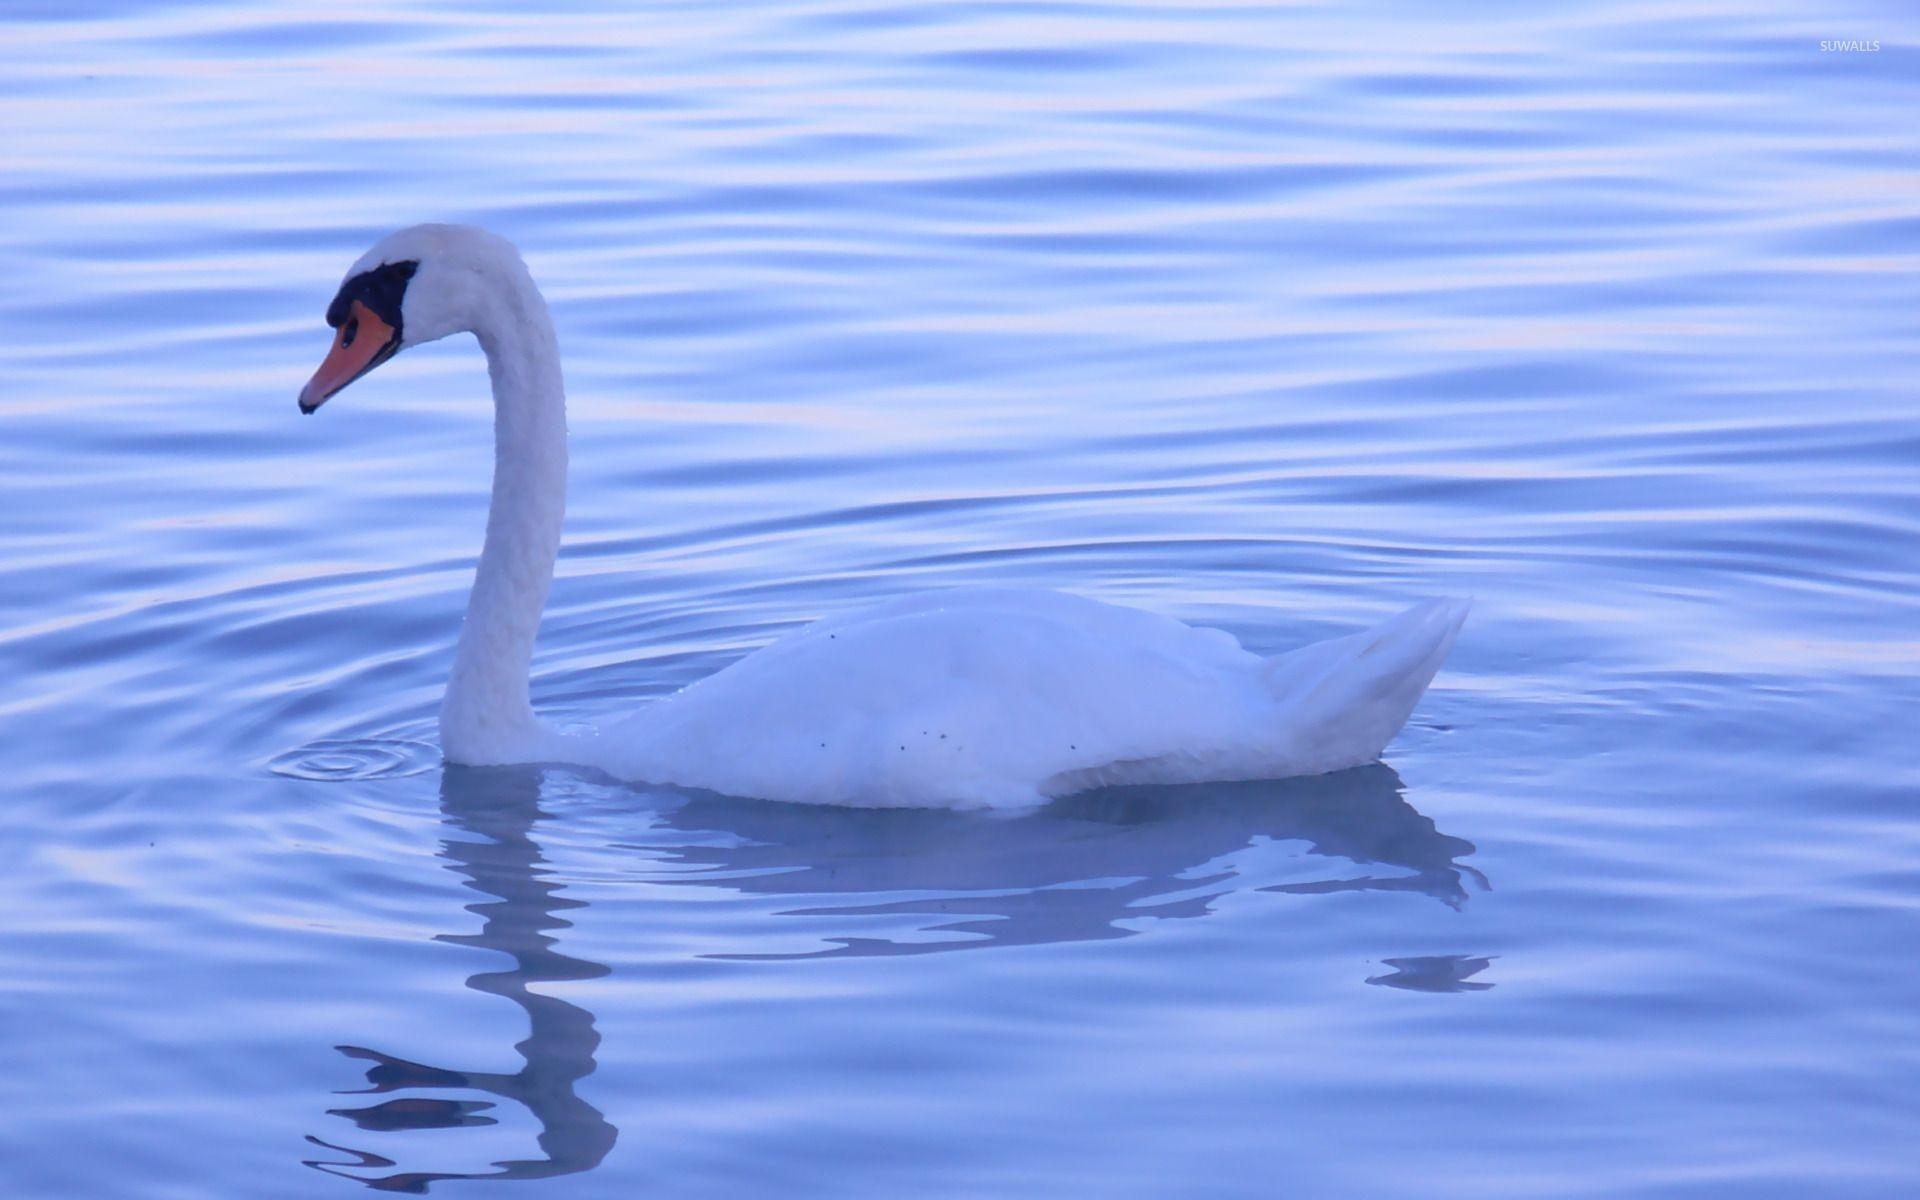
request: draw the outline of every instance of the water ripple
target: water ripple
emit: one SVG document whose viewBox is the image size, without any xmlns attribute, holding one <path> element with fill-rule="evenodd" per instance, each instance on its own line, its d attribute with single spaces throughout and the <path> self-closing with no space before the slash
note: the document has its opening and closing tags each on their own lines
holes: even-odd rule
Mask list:
<svg viewBox="0 0 1920 1200">
<path fill-rule="evenodd" d="M 401 778 L 423 774 L 440 766 L 440 748 L 430 743 L 407 738 L 368 738 L 319 740 L 275 756 L 265 765 L 272 774 L 287 778 L 323 782 L 348 782 Z"/>
</svg>

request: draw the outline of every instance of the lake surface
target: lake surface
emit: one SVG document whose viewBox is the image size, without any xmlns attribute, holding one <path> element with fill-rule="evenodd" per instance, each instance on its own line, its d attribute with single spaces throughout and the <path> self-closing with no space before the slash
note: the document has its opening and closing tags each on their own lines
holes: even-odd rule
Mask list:
<svg viewBox="0 0 1920 1200">
<path fill-rule="evenodd" d="M 1920 53 L 1920 21 L 1906 5 L 1494 4 L 1397 15 L 1257 5 L 686 3 L 634 11 L 497 5 L 16 3 L 0 19 L 0 765 L 0 1189 L 9 1197 L 342 1197 L 374 1191 L 569 1197 L 1382 1196 L 1899 1197 L 1920 1187 Z M 411 353 L 304 419 L 293 398 L 327 345 L 323 311 L 347 265 L 382 232 L 423 219 L 479 221 L 518 241 L 553 302 L 570 380 L 574 466 L 567 544 L 534 669 L 540 707 L 582 721 L 693 681 L 804 620 L 913 590 L 979 583 L 1054 586 L 1226 628 L 1262 653 L 1352 629 L 1429 595 L 1476 597 L 1466 633 L 1383 766 L 1290 783 L 1092 793 L 1023 817 L 813 809 L 625 786 L 563 772 L 442 769 L 433 719 L 481 532 L 491 450 L 483 362 L 469 339 Z"/>
</svg>

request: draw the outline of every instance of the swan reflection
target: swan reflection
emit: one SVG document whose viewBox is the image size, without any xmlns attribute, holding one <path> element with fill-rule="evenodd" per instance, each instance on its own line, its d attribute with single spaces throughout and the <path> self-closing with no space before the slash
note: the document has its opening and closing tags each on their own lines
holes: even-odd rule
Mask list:
<svg viewBox="0 0 1920 1200">
<path fill-rule="evenodd" d="M 1385 958 L 1382 964 L 1393 969 L 1390 973 L 1367 978 L 1368 984 L 1421 992 L 1452 993 L 1490 990 L 1495 984 L 1470 979 L 1491 964 L 1491 956 L 1451 955 Z"/>
<path fill-rule="evenodd" d="M 592 1072 L 599 1039 L 591 1013 L 569 1002 L 531 990 L 529 984 L 592 979 L 609 973 L 605 966 L 559 953 L 547 931 L 570 927 L 559 914 L 584 904 L 561 896 L 529 831 L 545 813 L 539 808 L 541 772 L 524 768 L 477 770 L 449 767 L 441 778 L 440 803 L 449 829 L 470 837 L 442 839 L 439 856 L 487 900 L 466 906 L 484 920 L 477 935 L 437 935 L 437 940 L 498 951 L 511 957 L 513 969 L 478 973 L 466 980 L 469 988 L 508 999 L 525 1011 L 531 1030 L 517 1046 L 525 1064 L 514 1074 L 437 1068 L 360 1046 L 339 1046 L 344 1055 L 369 1062 L 365 1095 L 409 1089 L 459 1090 L 495 1099 L 404 1096 L 368 1106 L 328 1110 L 369 1132 L 457 1128 L 497 1123 L 487 1112 L 501 1099 L 523 1106 L 538 1123 L 541 1158 L 501 1161 L 480 1172 L 392 1171 L 396 1160 L 311 1136 L 309 1142 L 351 1156 L 346 1162 L 309 1161 L 307 1165 L 389 1192 L 419 1194 L 435 1181 L 450 1179 L 535 1179 L 583 1172 L 597 1165 L 611 1149 L 618 1132 L 597 1109 L 574 1093 L 577 1081 Z"/>
<path fill-rule="evenodd" d="M 1005 819 L 936 810 L 852 810 L 700 796 L 662 816 L 676 830 L 722 831 L 725 841 L 667 847 L 637 843 L 627 848 L 662 855 L 679 870 L 648 873 L 656 883 L 729 888 L 741 893 L 807 899 L 807 905 L 782 914 L 812 919 L 926 917 L 905 940 L 830 932 L 825 949 L 713 954 L 719 958 L 770 959 L 919 953 L 1124 937 L 1137 931 L 1121 923 L 1145 918 L 1203 916 L 1219 895 L 1242 890 L 1305 894 L 1359 890 L 1421 893 L 1457 908 L 1467 899 L 1463 878 L 1487 886 L 1478 871 L 1455 860 L 1474 852 L 1473 843 L 1445 834 L 1403 799 L 1401 780 L 1390 767 L 1378 765 L 1328 775 L 1266 782 L 1103 789 L 1063 798 L 1034 813 Z M 1306 843 L 1306 854 L 1260 852 L 1262 843 Z M 1284 876 L 1265 883 L 1260 871 Z"/>
<path fill-rule="evenodd" d="M 599 1039 L 591 1012 L 529 985 L 597 978 L 608 968 L 558 952 L 553 935 L 584 902 L 564 897 L 531 832 L 542 818 L 541 788 L 600 796 L 575 822 L 645 830 L 625 844 L 590 838 L 590 855 L 619 854 L 625 870 L 652 886 L 715 888 L 776 904 L 775 912 L 811 923 L 774 931 L 765 921 L 728 922 L 750 941 L 707 957 L 762 960 L 909 954 L 1125 937 L 1142 918 L 1199 917 L 1234 890 L 1305 894 L 1360 890 L 1420 894 L 1457 908 L 1485 877 L 1458 861 L 1475 850 L 1471 842 L 1445 834 L 1405 801 L 1397 774 L 1379 765 L 1332 775 L 1276 782 L 1109 789 L 1063 798 L 1038 811 L 1010 817 L 930 810 L 864 810 L 598 788 L 568 771 L 545 778 L 539 768 L 446 769 L 439 800 L 447 831 L 438 855 L 485 899 L 466 907 L 483 919 L 480 932 L 438 940 L 503 952 L 512 967 L 470 976 L 468 987 L 509 1000 L 527 1013 L 530 1035 L 517 1046 L 525 1065 L 510 1074 L 437 1067 L 356 1045 L 341 1051 L 368 1064 L 366 1094 L 408 1093 L 328 1112 L 370 1134 L 458 1130 L 495 1125 L 501 1101 L 520 1106 L 538 1123 L 541 1157 L 496 1162 L 477 1171 L 403 1170 L 388 1156 L 313 1136 L 309 1140 L 343 1157 L 307 1165 L 389 1192 L 421 1194 L 440 1179 L 541 1179 L 591 1170 L 610 1152 L 618 1130 L 574 1089 L 594 1068 Z M 1367 981 L 1418 990 L 1476 990 L 1489 985 L 1465 981 L 1485 960 L 1387 960 L 1397 973 Z"/>
</svg>

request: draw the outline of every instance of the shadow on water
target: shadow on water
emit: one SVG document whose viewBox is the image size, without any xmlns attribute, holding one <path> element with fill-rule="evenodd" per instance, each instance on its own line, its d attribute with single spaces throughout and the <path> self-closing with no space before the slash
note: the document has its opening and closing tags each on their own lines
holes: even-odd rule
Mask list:
<svg viewBox="0 0 1920 1200">
<path fill-rule="evenodd" d="M 708 957 L 763 960 L 907 954 L 1119 938 L 1139 931 L 1123 923 L 1142 918 L 1202 917 L 1222 895 L 1243 890 L 1298 894 L 1367 891 L 1418 893 L 1458 908 L 1467 899 L 1463 878 L 1488 886 L 1478 871 L 1457 861 L 1475 850 L 1471 842 L 1442 833 L 1404 799 L 1398 775 L 1383 765 L 1326 776 L 1275 782 L 1106 789 L 1063 798 L 1036 812 L 1005 818 L 931 810 L 875 810 L 804 806 L 698 795 L 635 811 L 654 838 L 611 848 L 645 853 L 649 884 L 722 888 L 743 895 L 804 900 L 780 915 L 863 921 L 906 916 L 915 927 L 910 939 L 825 935 L 829 948 L 786 953 L 729 953 Z M 538 1122 L 542 1158 L 495 1162 L 487 1172 L 393 1171 L 396 1160 L 312 1136 L 309 1141 L 347 1158 L 306 1164 L 381 1191 L 420 1194 L 441 1179 L 540 1179 L 591 1170 L 611 1151 L 618 1130 L 574 1089 L 593 1070 L 598 1038 L 592 1013 L 529 985 L 600 978 L 608 968 L 557 952 L 552 932 L 570 927 L 560 914 L 585 904 L 563 896 L 531 834 L 541 809 L 541 769 L 446 769 L 439 798 L 448 833 L 438 854 L 486 900 L 467 906 L 484 921 L 476 935 L 438 935 L 442 941 L 500 951 L 513 959 L 512 969 L 472 975 L 468 987 L 510 1000 L 530 1018 L 521 1071 L 505 1074 L 434 1067 L 356 1045 L 338 1049 L 368 1063 L 366 1095 L 413 1089 L 466 1096 L 409 1096 L 328 1111 L 371 1134 L 495 1125 L 495 1101 L 518 1103 Z M 1367 981 L 1412 990 L 1465 991 L 1492 986 L 1467 980 L 1487 959 L 1383 959 L 1396 973 Z M 1259 854 L 1259 846 L 1304 843 L 1305 853 Z M 1265 884 L 1252 872 L 1279 867 L 1292 878 Z"/>
<path fill-rule="evenodd" d="M 777 959 L 909 954 L 1125 937 L 1135 932 L 1123 920 L 1205 915 L 1215 898 L 1238 889 L 1304 894 L 1367 890 L 1422 893 L 1456 908 L 1466 900 L 1463 875 L 1486 887 L 1480 872 L 1455 861 L 1475 851 L 1472 842 L 1442 833 L 1403 798 L 1401 780 L 1388 766 L 1377 765 L 1327 776 L 1266 782 L 1101 789 L 1063 798 L 1034 813 L 1004 820 L 936 810 L 852 810 L 705 797 L 692 799 L 664 819 L 675 828 L 726 831 L 731 844 L 673 847 L 670 858 L 697 870 L 664 879 L 671 884 L 726 887 L 747 894 L 806 897 L 813 903 L 782 914 L 803 917 L 932 916 L 911 941 L 831 935 L 832 948 L 785 954 L 723 954 L 716 958 Z M 1306 865 L 1312 878 L 1259 886 L 1227 858 L 1262 842 L 1306 842 L 1308 858 L 1325 858 L 1331 874 Z"/>
<path fill-rule="evenodd" d="M 530 833 L 535 820 L 547 815 L 539 808 L 541 773 L 532 769 L 448 770 L 441 780 L 440 802 L 449 830 L 486 839 L 442 839 L 440 857 L 489 900 L 467 906 L 484 921 L 477 935 L 438 935 L 438 940 L 499 951 L 511 957 L 513 968 L 471 975 L 468 987 L 513 1001 L 527 1013 L 531 1032 L 517 1047 L 525 1066 L 513 1074 L 456 1070 L 424 1065 L 360 1046 L 339 1046 L 347 1056 L 372 1062 L 362 1094 L 382 1094 L 403 1089 L 463 1090 L 521 1104 L 537 1121 L 543 1158 L 497 1162 L 487 1172 L 382 1172 L 397 1165 L 393 1159 L 310 1137 L 312 1143 L 353 1157 L 348 1162 L 307 1161 L 307 1165 L 389 1192 L 423 1194 L 434 1181 L 450 1179 L 536 1179 L 583 1172 L 596 1166 L 613 1146 L 618 1130 L 574 1091 L 576 1082 L 593 1071 L 599 1038 L 591 1013 L 563 1000 L 533 991 L 530 984 L 591 979 L 608 974 L 608 967 L 558 953 L 548 931 L 570 927 L 559 914 L 584 904 L 561 896 Z M 372 1133 L 495 1124 L 488 1100 L 404 1097 L 364 1107 L 328 1110 Z"/>
</svg>

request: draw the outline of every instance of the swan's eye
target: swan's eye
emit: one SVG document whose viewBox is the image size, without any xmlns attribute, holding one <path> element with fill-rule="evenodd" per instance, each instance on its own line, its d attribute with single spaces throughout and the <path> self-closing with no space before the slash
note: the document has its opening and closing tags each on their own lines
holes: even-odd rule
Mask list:
<svg viewBox="0 0 1920 1200">
<path fill-rule="evenodd" d="M 346 348 L 351 346 L 356 338 L 359 324 L 357 317 L 352 317 L 341 328 L 339 344 L 341 348 Z"/>
</svg>

